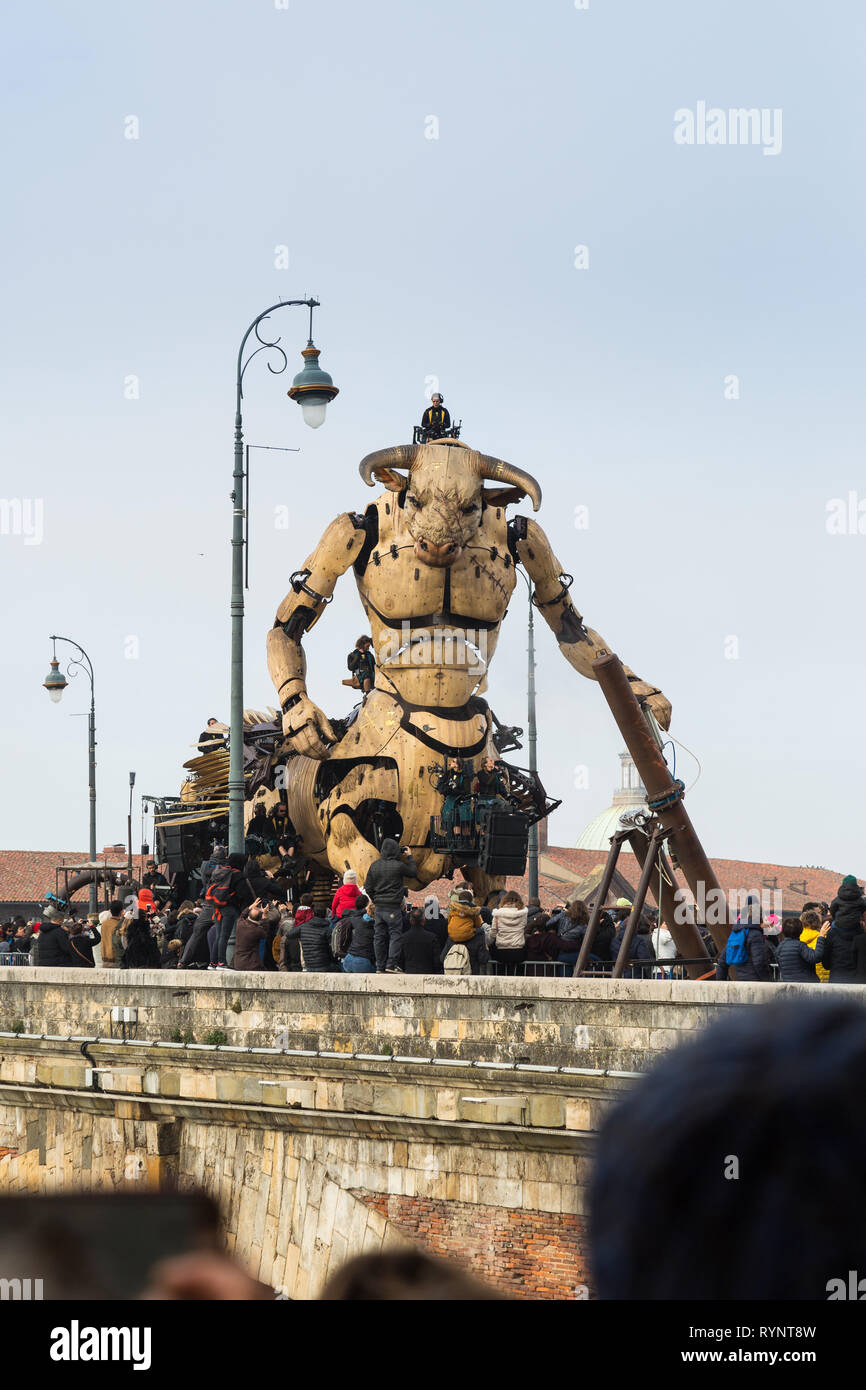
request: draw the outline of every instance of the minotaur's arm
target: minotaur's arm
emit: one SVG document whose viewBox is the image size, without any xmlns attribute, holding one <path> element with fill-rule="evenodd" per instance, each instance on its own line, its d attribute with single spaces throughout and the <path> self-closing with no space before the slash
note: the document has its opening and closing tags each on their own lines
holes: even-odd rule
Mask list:
<svg viewBox="0 0 866 1390">
<path fill-rule="evenodd" d="M 267 640 L 268 665 L 282 711 L 283 732 L 296 752 L 318 759 L 325 759 L 336 737 L 326 717 L 309 698 L 306 689 L 306 659 L 301 643 L 303 635 L 315 624 L 332 596 L 338 579 L 355 562 L 367 538 L 362 517 L 347 513 L 337 518 L 329 525 L 317 547 L 292 578 L 292 587 L 280 606 Z"/>
<path fill-rule="evenodd" d="M 545 534 L 533 519 L 515 518 L 512 524 L 516 555 L 533 581 L 535 605 L 555 634 L 561 650 L 570 664 L 584 676 L 595 679 L 592 664 L 595 659 L 608 653 L 609 649 L 597 632 L 585 627 L 569 596 L 568 587 L 571 578 L 565 576 Z M 625 671 L 637 696 L 649 696 L 647 702 L 661 727 L 667 729 L 670 721 L 671 705 L 659 689 L 641 680 L 626 666 Z"/>
</svg>

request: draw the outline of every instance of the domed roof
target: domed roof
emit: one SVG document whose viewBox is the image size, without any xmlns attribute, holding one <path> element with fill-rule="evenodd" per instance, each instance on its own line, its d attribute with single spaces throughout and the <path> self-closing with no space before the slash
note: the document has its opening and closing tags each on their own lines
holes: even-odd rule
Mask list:
<svg viewBox="0 0 866 1390">
<path fill-rule="evenodd" d="M 646 793 L 635 765 L 629 754 L 625 752 L 620 754 L 621 768 L 621 786 L 614 791 L 612 804 L 586 825 L 575 843 L 575 848 L 596 851 L 608 851 L 610 838 L 620 829 L 620 817 L 625 813 L 646 808 Z M 626 841 L 622 847 L 623 851 L 632 853 L 630 845 Z"/>
</svg>

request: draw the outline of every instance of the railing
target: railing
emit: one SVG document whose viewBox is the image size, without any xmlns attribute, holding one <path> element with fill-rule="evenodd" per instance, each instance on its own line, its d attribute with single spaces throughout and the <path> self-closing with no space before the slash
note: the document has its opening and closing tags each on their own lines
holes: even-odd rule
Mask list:
<svg viewBox="0 0 866 1390">
<path fill-rule="evenodd" d="M 31 964 L 31 958 L 28 952 L 7 952 L 5 953 L 0 953 L 0 967 L 5 965 L 12 966 L 27 966 Z"/>
<path fill-rule="evenodd" d="M 702 957 L 693 959 L 660 960 L 632 959 L 626 963 L 626 978 L 653 979 L 688 979 L 687 966 L 692 965 L 705 965 L 704 978 L 715 978 L 715 961 Z M 485 969 L 486 974 L 498 976 L 508 975 L 533 978 L 573 978 L 574 965 L 557 961 L 528 961 L 509 967 L 491 959 Z M 611 978 L 613 962 L 592 961 L 580 978 Z M 774 963 L 771 967 L 773 980 L 778 977 L 778 969 Z"/>
</svg>

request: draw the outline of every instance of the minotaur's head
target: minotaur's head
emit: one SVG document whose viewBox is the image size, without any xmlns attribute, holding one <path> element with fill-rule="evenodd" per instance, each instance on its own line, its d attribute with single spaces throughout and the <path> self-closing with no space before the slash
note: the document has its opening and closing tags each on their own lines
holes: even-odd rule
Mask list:
<svg viewBox="0 0 866 1390">
<path fill-rule="evenodd" d="M 460 441 L 449 440 L 421 445 L 397 446 L 368 455 L 360 464 L 360 474 L 371 487 L 377 481 L 400 496 L 404 522 L 414 542 L 414 552 L 419 561 L 434 568 L 452 566 L 480 528 L 483 502 L 503 505 L 530 496 L 535 510 L 540 506 L 541 490 L 536 480 L 519 468 L 476 452 Z M 485 479 L 505 486 L 484 489 Z"/>
</svg>

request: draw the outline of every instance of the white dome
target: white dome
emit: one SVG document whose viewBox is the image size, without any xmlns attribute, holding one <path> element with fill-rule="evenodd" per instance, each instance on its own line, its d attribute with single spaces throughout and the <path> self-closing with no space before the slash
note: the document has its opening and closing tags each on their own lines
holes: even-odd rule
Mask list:
<svg viewBox="0 0 866 1390">
<path fill-rule="evenodd" d="M 575 843 L 575 848 L 596 851 L 608 851 L 610 847 L 610 839 L 620 828 L 620 817 L 623 813 L 646 808 L 646 803 L 642 800 L 630 805 L 621 804 L 612 806 L 595 817 L 583 830 Z M 631 846 L 625 841 L 622 846 L 622 851 L 632 853 Z"/>
<path fill-rule="evenodd" d="M 620 828 L 620 818 L 623 814 L 646 809 L 646 793 L 635 766 L 629 754 L 619 754 L 621 763 L 621 786 L 614 791 L 612 804 L 587 824 L 575 843 L 577 849 L 608 852 L 610 839 Z M 622 851 L 632 853 L 630 845 L 624 841 Z"/>
</svg>

